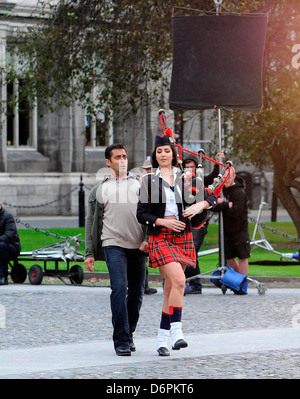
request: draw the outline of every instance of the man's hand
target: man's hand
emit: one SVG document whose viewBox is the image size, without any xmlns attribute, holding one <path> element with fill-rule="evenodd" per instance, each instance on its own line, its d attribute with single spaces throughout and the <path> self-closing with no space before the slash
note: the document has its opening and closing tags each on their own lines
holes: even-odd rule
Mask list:
<svg viewBox="0 0 300 399">
<path fill-rule="evenodd" d="M 147 243 L 147 241 L 143 241 L 140 246 L 139 249 L 141 251 L 147 254 L 148 253 L 149 253 L 148 241 Z"/>
<path fill-rule="evenodd" d="M 85 268 L 90 272 L 93 272 L 94 270 L 94 261 L 95 261 L 93 257 L 90 257 L 86 259 L 84 263 L 85 264 Z"/>
<path fill-rule="evenodd" d="M 216 160 L 220 162 L 225 158 L 224 151 L 225 150 L 222 150 L 216 154 Z"/>
</svg>

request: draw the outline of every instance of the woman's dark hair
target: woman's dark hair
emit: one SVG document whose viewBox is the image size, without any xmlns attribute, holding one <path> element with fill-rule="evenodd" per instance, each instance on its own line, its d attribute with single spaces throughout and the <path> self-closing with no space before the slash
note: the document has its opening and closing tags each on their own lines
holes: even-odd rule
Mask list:
<svg viewBox="0 0 300 399">
<path fill-rule="evenodd" d="M 170 145 L 173 155 L 172 164 L 173 166 L 177 166 L 178 162 L 178 156 L 175 147 L 172 145 Z M 152 153 L 151 155 L 151 159 L 152 167 L 154 168 L 158 168 L 159 166 L 159 165 L 156 158 L 156 148 L 158 148 L 157 146 Z"/>
<path fill-rule="evenodd" d="M 105 150 L 105 159 L 109 159 L 110 160 L 112 153 L 113 150 L 116 149 L 124 149 L 127 154 L 127 151 L 124 145 L 119 143 L 114 143 L 116 144 L 112 144 L 108 146 Z"/>
</svg>

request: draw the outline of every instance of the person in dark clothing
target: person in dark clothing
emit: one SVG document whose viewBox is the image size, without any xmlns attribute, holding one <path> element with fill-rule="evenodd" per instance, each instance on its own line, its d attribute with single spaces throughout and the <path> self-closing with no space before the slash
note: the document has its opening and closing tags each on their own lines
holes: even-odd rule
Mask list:
<svg viewBox="0 0 300 399">
<path fill-rule="evenodd" d="M 230 176 L 224 185 L 223 192 L 225 198 L 218 198 L 217 203 L 213 209 L 214 212 L 223 212 L 224 228 L 224 247 L 226 263 L 234 270 L 239 273 L 244 275 L 248 275 L 248 259 L 250 256 L 250 240 L 248 228 L 248 219 L 247 196 L 244 188 L 243 179 L 235 174 L 235 170 L 232 166 L 230 169 Z"/>
<path fill-rule="evenodd" d="M 196 267 L 194 268 L 187 266 L 185 270 L 186 279 L 200 274 L 200 269 L 197 255 L 201 247 L 208 230 L 208 225 L 209 221 L 208 221 L 199 229 L 192 228 L 193 239 L 196 253 Z M 195 277 L 185 284 L 185 289 L 184 294 L 202 294 L 202 285 L 199 277 Z M 196 173 L 196 169 L 199 163 L 199 158 L 190 154 L 187 154 L 183 161 L 183 166 L 184 170 L 189 170 L 193 173 Z M 206 187 L 213 183 L 213 179 L 218 176 L 219 170 L 219 165 L 214 163 L 214 167 L 212 172 L 204 177 L 204 186 Z M 217 154 L 217 160 L 221 161 L 224 157 L 224 152 L 222 151 Z"/>
<path fill-rule="evenodd" d="M 0 285 L 8 285 L 8 278 L 7 280 L 8 273 L 8 261 L 17 258 L 21 250 L 20 241 L 15 222 L 14 218 L 11 213 L 4 209 L 0 203 Z"/>
</svg>

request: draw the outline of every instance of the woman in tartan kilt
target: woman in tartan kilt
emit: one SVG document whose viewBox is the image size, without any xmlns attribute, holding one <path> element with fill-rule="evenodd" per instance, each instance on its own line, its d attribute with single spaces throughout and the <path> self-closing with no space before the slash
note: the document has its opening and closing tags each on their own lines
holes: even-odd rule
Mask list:
<svg viewBox="0 0 300 399">
<path fill-rule="evenodd" d="M 189 219 L 202 209 L 206 209 L 217 201 L 214 193 L 204 201 L 198 202 L 191 213 L 185 216 L 184 209 L 187 204 L 184 199 L 184 182 L 181 171 L 177 166 L 178 162 L 176 150 L 169 137 L 165 135 L 155 137 L 155 148 L 151 156 L 153 172 L 144 176 L 142 181 L 137 212 L 137 218 L 140 223 L 147 225 L 149 240 L 149 266 L 154 268 L 159 267 L 160 274 L 164 280 L 164 298 L 160 326 L 157 339 L 157 350 L 160 356 L 170 356 L 167 343 L 170 332 L 172 341 L 172 349 L 177 350 L 188 346 L 183 336 L 181 323 L 185 278 L 184 270 L 186 266 L 195 267 L 196 259 L 190 220 Z"/>
</svg>

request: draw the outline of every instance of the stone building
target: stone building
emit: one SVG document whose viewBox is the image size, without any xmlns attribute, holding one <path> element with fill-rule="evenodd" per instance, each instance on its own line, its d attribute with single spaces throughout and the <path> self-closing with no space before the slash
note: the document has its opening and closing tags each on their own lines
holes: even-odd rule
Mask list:
<svg viewBox="0 0 300 399">
<path fill-rule="evenodd" d="M 5 83 L 3 67 L 9 63 L 18 63 L 17 55 L 8 53 L 6 45 L 9 37 L 15 35 L 17 30 L 34 22 L 32 16 L 36 8 L 37 0 L 16 0 L 12 2 L 0 1 L 0 51 L 1 85 L 0 90 L 2 109 L 1 115 L 0 158 L 0 202 L 16 216 L 29 215 L 78 215 L 78 193 L 80 178 L 82 177 L 86 194 L 96 182 L 97 171 L 105 166 L 104 150 L 107 145 L 114 142 L 122 142 L 128 148 L 129 165 L 130 169 L 141 166 L 146 157 L 150 155 L 154 136 L 162 131 L 156 107 L 141 110 L 138 115 L 125 123 L 114 125 L 106 121 L 104 115 L 98 115 L 97 120 L 89 117 L 79 105 L 61 109 L 54 113 L 41 104 L 32 110 L 24 104 L 16 103 L 12 110 L 5 105 L 12 94 L 17 97 L 19 88 L 24 82 L 16 80 L 9 85 Z M 200 148 L 208 149 L 210 143 L 217 140 L 217 126 L 209 125 L 209 117 L 212 111 L 206 111 L 202 113 L 191 113 L 185 116 L 186 120 L 181 120 L 181 140 L 185 147 L 196 151 Z M 175 129 L 174 113 L 166 108 L 169 126 Z M 21 113 L 21 107 L 28 110 Z"/>
</svg>

